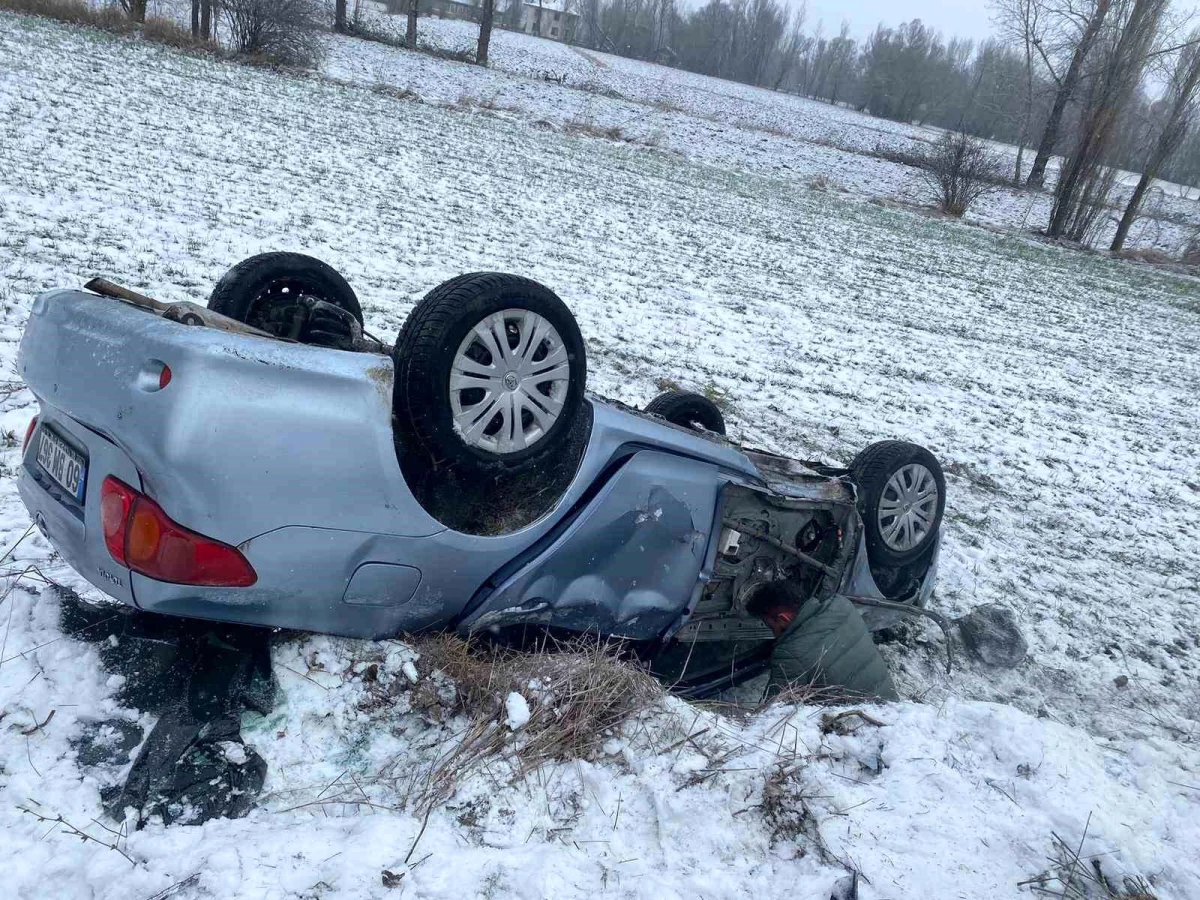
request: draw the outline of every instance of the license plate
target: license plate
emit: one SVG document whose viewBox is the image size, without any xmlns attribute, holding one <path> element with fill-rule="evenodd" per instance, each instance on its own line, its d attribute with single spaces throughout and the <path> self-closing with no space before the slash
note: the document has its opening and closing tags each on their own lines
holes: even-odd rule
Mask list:
<svg viewBox="0 0 1200 900">
<path fill-rule="evenodd" d="M 37 457 L 38 464 L 51 478 L 65 489 L 79 502 L 83 502 L 86 484 L 87 464 L 85 457 L 72 448 L 50 429 L 45 427 L 40 430 Z"/>
</svg>

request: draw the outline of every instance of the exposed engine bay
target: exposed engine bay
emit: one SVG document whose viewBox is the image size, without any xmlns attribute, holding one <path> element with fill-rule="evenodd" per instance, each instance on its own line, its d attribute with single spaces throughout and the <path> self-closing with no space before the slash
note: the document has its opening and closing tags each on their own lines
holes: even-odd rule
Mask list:
<svg viewBox="0 0 1200 900">
<path fill-rule="evenodd" d="M 723 494 L 722 524 L 712 575 L 688 621 L 674 634 L 672 643 L 658 652 L 651 667 L 661 676 L 685 685 L 704 682 L 719 673 L 745 669 L 752 675 L 754 661 L 767 658 L 777 636 L 750 607 L 763 588 L 784 580 L 801 587 L 806 598 L 819 600 L 837 591 L 858 541 L 855 490 L 848 480 L 830 480 L 828 473 L 818 473 L 779 458 L 755 454 L 755 461 L 772 482 L 773 494 L 737 485 L 728 485 Z M 775 467 L 787 464 L 787 472 Z M 779 475 L 778 483 L 769 475 Z"/>
<path fill-rule="evenodd" d="M 846 555 L 844 548 L 854 546 L 847 531 L 853 529 L 852 500 L 848 493 L 846 504 L 774 497 L 744 487 L 730 487 L 726 492 L 722 527 L 713 575 L 691 618 L 675 636 L 682 642 L 723 641 L 734 639 L 771 640 L 775 635 L 746 608 L 757 592 L 772 582 L 786 580 L 801 586 L 807 596 L 817 597 L 834 592 Z M 767 537 L 793 547 L 813 560 L 809 563 L 772 544 Z"/>
</svg>

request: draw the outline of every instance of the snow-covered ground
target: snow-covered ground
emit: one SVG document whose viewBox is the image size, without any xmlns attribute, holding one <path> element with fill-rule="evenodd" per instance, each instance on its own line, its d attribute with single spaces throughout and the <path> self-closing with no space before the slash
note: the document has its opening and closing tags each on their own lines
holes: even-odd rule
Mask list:
<svg viewBox="0 0 1200 900">
<path fill-rule="evenodd" d="M 286 77 L 37 20 L 0 14 L 0 364 L 9 383 L 0 394 L 0 541 L 6 585 L 0 605 L 0 844 L 6 852 L 4 891 L 17 897 L 147 897 L 199 873 L 178 897 L 822 896 L 851 864 L 865 875 L 860 897 L 1016 897 L 1019 882 L 1045 869 L 1053 832 L 1103 858 L 1106 871 L 1150 877 L 1159 898 L 1200 897 L 1200 638 L 1200 467 L 1198 282 L 808 188 L 825 160 L 842 183 L 896 183 L 882 161 L 678 112 L 345 39 L 331 40 L 326 77 Z M 969 663 L 945 677 L 936 631 L 886 649 L 908 703 L 870 709 L 879 722 L 848 736 L 820 733 L 820 710 L 777 708 L 743 722 L 673 701 L 652 708 L 597 760 L 564 763 L 510 784 L 481 774 L 429 819 L 417 852 L 404 864 L 423 821 L 384 792 L 361 805 L 305 804 L 346 771 L 366 782 L 395 751 L 393 731 L 427 727 L 404 708 L 386 725 L 364 717 L 350 666 L 355 644 L 318 638 L 276 647 L 284 700 L 267 721 L 244 729 L 269 766 L 267 805 L 243 820 L 143 829 L 120 842 L 133 861 L 21 813 L 30 802 L 102 837 L 97 777 L 81 768 L 68 742 L 90 721 L 123 713 L 94 649 L 61 633 L 55 592 L 12 577 L 31 564 L 56 581 L 82 586 L 33 532 L 12 484 L 33 401 L 14 371 L 15 349 L 34 294 L 100 273 L 164 299 L 200 299 L 233 262 L 265 249 L 300 249 L 332 262 L 356 287 L 373 333 L 394 334 L 414 300 L 441 280 L 470 269 L 514 270 L 551 284 L 572 307 L 588 340 L 590 387 L 636 405 L 648 401 L 663 378 L 727 395 L 733 433 L 771 450 L 842 461 L 876 438 L 901 437 L 931 446 L 950 471 L 946 540 L 936 604 L 954 616 L 988 601 L 1013 607 L 1030 643 L 1031 658 L 1011 673 Z M 616 117 L 623 105 L 661 133 L 657 148 L 561 132 L 570 119 Z M 769 781 L 792 821 L 762 809 Z M 403 100 L 377 86 L 410 87 L 430 103 Z M 315 650 L 336 678 L 305 672 Z M 672 746 L 704 727 L 710 744 Z M 381 870 L 406 874 L 395 889 L 382 885 Z M 779 758 L 797 770 L 771 783 Z"/>
<path fill-rule="evenodd" d="M 432 66 L 411 54 L 397 54 L 351 41 L 331 40 L 324 70 L 336 77 L 370 80 L 413 90 L 425 99 L 439 104 L 469 98 L 502 108 L 506 113 L 557 127 L 579 122 L 618 130 L 623 138 L 651 144 L 696 160 L 773 174 L 805 185 L 821 178 L 857 197 L 926 205 L 936 199 L 919 170 L 871 155 L 876 151 L 922 153 L 941 135 L 941 130 L 878 119 L 843 107 L 613 55 L 581 49 L 515 32 L 497 30 L 493 36 L 487 72 L 465 64 Z M 1126 248 L 1152 248 L 1175 257 L 1200 228 L 1200 202 L 1179 186 L 1159 182 L 1144 201 L 1145 217 L 1132 229 Z M 1046 227 L 1052 203 L 1050 194 L 1001 189 L 976 202 L 966 220 L 994 227 L 1023 230 Z M 420 42 L 447 50 L 473 52 L 479 27 L 467 21 L 420 19 Z M 364 0 L 359 13 L 365 27 L 400 38 L 404 34 L 405 18 L 385 15 L 381 5 Z M 1115 209 L 1096 242 L 1105 247 L 1136 179 L 1134 175 L 1113 192 Z M 1012 169 L 1017 148 L 997 143 L 993 147 Z M 1034 153 L 1027 148 L 1023 164 L 1027 172 Z M 565 78 L 562 84 L 545 82 L 545 77 Z M 1058 159 L 1048 168 L 1052 180 Z"/>
</svg>

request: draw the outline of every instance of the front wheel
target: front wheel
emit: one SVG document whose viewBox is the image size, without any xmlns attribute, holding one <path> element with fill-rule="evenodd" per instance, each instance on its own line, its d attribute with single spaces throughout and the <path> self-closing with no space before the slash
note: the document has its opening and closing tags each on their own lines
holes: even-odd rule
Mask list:
<svg viewBox="0 0 1200 900">
<path fill-rule="evenodd" d="M 917 559 L 933 544 L 942 520 L 945 503 L 945 479 L 940 465 L 931 452 L 917 445 L 900 441 L 884 441 L 869 446 L 856 456 L 849 468 L 859 493 L 859 510 L 864 526 L 868 555 L 873 564 L 890 567 L 903 566 Z"/>
<path fill-rule="evenodd" d="M 541 284 L 519 276 L 497 273 L 474 273 L 455 278 L 434 289 L 419 302 L 405 322 L 393 351 L 396 373 L 394 404 L 397 422 L 435 461 L 480 471 L 515 470 L 545 459 L 561 451 L 581 410 L 586 377 L 586 359 L 583 340 L 573 315 L 559 297 Z"/>
</svg>

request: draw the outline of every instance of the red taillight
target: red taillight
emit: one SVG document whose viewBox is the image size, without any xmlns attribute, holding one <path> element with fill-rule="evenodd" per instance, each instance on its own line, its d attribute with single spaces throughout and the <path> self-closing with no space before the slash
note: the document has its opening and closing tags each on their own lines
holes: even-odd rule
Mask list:
<svg viewBox="0 0 1200 900">
<path fill-rule="evenodd" d="M 209 586 L 247 587 L 256 583 L 257 576 L 250 564 L 237 549 L 189 530 L 171 520 L 155 502 L 109 475 L 102 485 L 101 515 L 106 545 L 113 558 L 122 565 L 156 580 L 181 584 Z"/>
<path fill-rule="evenodd" d="M 118 480 L 110 476 L 103 481 L 101 493 L 101 520 L 106 545 L 113 558 L 122 565 L 126 566 L 126 554 L 125 549 L 127 525 L 132 508 L 137 497 L 137 492 Z"/>
<path fill-rule="evenodd" d="M 159 390 L 164 389 L 170 382 L 172 378 L 172 372 L 169 366 L 164 364 L 159 375 Z"/>
<path fill-rule="evenodd" d="M 38 421 L 38 417 L 34 415 L 29 424 L 24 439 L 22 449 L 22 454 L 23 456 L 28 449 L 30 441 L 37 426 Z"/>
</svg>

